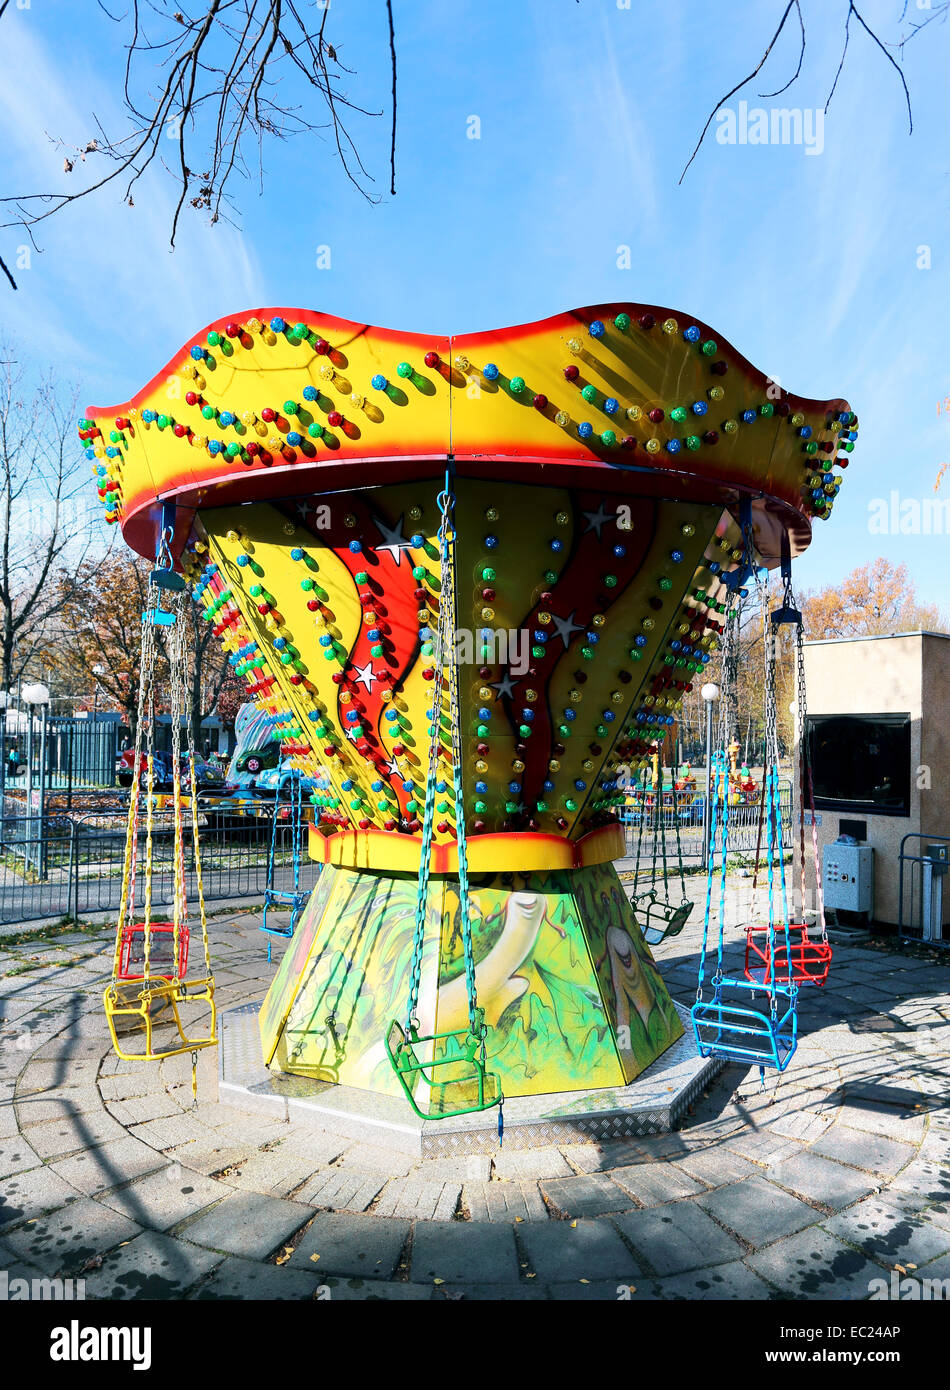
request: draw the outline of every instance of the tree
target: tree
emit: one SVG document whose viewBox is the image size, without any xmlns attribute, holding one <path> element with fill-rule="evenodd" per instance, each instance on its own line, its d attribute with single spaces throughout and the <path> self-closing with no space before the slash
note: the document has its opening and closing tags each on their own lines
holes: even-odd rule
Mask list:
<svg viewBox="0 0 950 1390">
<path fill-rule="evenodd" d="M 78 564 L 92 543 L 83 512 L 72 504 L 87 492 L 87 477 L 80 465 L 80 455 L 75 435 L 76 392 L 63 389 L 50 371 L 31 387 L 11 344 L 0 344 L 0 683 L 9 691 L 44 641 L 46 630 L 62 605 L 64 594 L 54 582 L 56 571 L 68 554 Z"/>
<path fill-rule="evenodd" d="M 146 604 L 149 565 L 142 559 L 124 550 L 111 553 L 98 562 L 84 564 L 75 574 L 60 571 L 56 586 L 60 599 L 59 630 L 47 649 L 47 659 L 54 668 L 77 675 L 90 690 L 96 681 L 107 699 L 124 715 L 134 741 L 137 724 L 137 709 L 141 664 L 141 616 Z M 167 670 L 158 684 L 167 686 Z"/>
<path fill-rule="evenodd" d="M 177 195 L 169 234 L 172 246 L 184 206 L 209 214 L 212 224 L 236 206 L 231 191 L 234 179 L 256 174 L 262 184 L 266 143 L 329 129 L 337 159 L 349 180 L 369 201 L 379 201 L 346 123 L 352 113 L 378 117 L 348 97 L 339 83 L 354 71 L 344 65 L 327 32 L 331 0 L 201 0 L 187 12 L 163 0 L 133 1 L 115 17 L 100 3 L 101 13 L 114 23 L 125 60 L 114 65 L 112 80 L 122 93 L 126 127 L 121 133 L 107 133 L 92 115 L 88 139 L 78 147 L 66 147 L 63 169 L 66 180 L 91 168 L 93 176 L 76 189 L 31 192 L 0 198 L 12 216 L 5 226 L 22 226 L 32 238 L 35 227 L 73 203 L 117 181 L 124 203 L 133 207 L 133 188 L 153 164 L 174 181 Z M 396 58 L 392 0 L 380 0 L 387 23 L 392 76 L 392 127 L 390 151 L 390 193 L 395 195 Z M 0 267 L 15 290 L 17 283 L 1 258 Z M 172 139 L 174 155 L 167 165 L 163 154 Z M 246 157 L 248 144 L 255 152 L 257 171 Z M 1 20 L 9 0 L 0 0 Z"/>
<path fill-rule="evenodd" d="M 751 83 L 767 64 L 792 14 L 798 22 L 799 48 L 797 64 L 791 77 L 775 90 L 757 94 L 765 98 L 778 96 L 789 89 L 800 76 L 806 54 L 806 25 L 801 0 L 788 0 L 762 55 L 751 72 L 732 87 L 716 104 L 706 122 L 679 179 L 680 184 L 699 151 L 717 113 L 729 99 Z M 914 132 L 910 93 L 901 69 L 885 43 L 863 18 L 853 0 L 838 0 L 843 18 L 843 46 L 837 70 L 825 103 L 824 112 L 828 111 L 849 51 L 852 19 L 872 42 L 897 74 L 903 89 L 909 124 L 909 132 Z M 927 19 L 918 23 L 908 19 L 909 0 L 903 0 L 899 23 L 908 22 L 909 32 L 902 37 L 898 46 L 902 52 L 905 44 L 935 20 L 945 21 L 950 11 L 950 0 L 942 0 L 932 9 Z"/>
<path fill-rule="evenodd" d="M 829 586 L 805 596 L 804 614 L 807 635 L 811 640 L 855 636 L 876 636 L 921 629 L 944 631 L 948 624 L 936 605 L 921 603 L 917 598 L 915 586 L 904 564 L 893 565 L 882 556 L 870 563 L 853 570 L 840 585 Z"/>
<path fill-rule="evenodd" d="M 108 555 L 104 560 L 85 566 L 74 576 L 63 571 L 58 578 L 58 590 L 62 597 L 61 619 L 55 642 L 48 643 L 47 660 L 58 672 L 92 689 L 95 681 L 107 700 L 123 713 L 134 740 L 141 666 L 141 616 L 148 603 L 148 576 L 152 565 L 124 548 Z M 194 737 L 198 743 L 201 721 L 216 711 L 220 699 L 227 703 L 233 688 L 244 688 L 234 675 L 226 654 L 213 636 L 212 624 L 204 621 L 197 606 L 189 602 L 189 663 L 185 676 Z M 158 690 L 168 690 L 168 668 L 161 639 L 158 645 Z"/>
</svg>

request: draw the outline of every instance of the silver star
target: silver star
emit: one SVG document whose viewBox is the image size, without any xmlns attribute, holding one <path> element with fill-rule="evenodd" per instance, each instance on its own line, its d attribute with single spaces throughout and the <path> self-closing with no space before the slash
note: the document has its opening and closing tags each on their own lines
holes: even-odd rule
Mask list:
<svg viewBox="0 0 950 1390">
<path fill-rule="evenodd" d="M 582 625 L 574 623 L 574 619 L 576 610 L 573 610 L 567 619 L 560 618 L 552 613 L 552 621 L 557 630 L 557 634 L 567 648 L 570 644 L 573 633 L 581 631 Z"/>
<path fill-rule="evenodd" d="M 395 756 L 393 757 L 388 768 L 388 774 L 391 776 L 401 776 Z"/>
<path fill-rule="evenodd" d="M 385 536 L 385 541 L 375 547 L 377 551 L 389 551 L 397 566 L 401 564 L 401 552 L 410 548 L 410 541 L 402 536 L 403 515 L 401 515 L 395 527 L 390 528 L 380 519 L 375 519 L 375 523 L 381 535 Z"/>
<path fill-rule="evenodd" d="M 357 726 L 350 725 L 346 730 L 345 736 L 353 742 L 355 743 L 362 735 L 361 729 Z"/>
<path fill-rule="evenodd" d="M 601 526 L 612 519 L 612 513 L 603 510 L 603 503 L 602 501 L 597 512 L 586 512 L 582 513 L 587 520 L 587 525 L 585 529 L 585 534 L 594 530 L 600 540 Z"/>
<path fill-rule="evenodd" d="M 514 684 L 512 680 L 510 671 L 507 670 L 500 681 L 491 683 L 492 687 L 496 692 L 496 701 L 503 696 L 511 697 L 514 693 Z"/>
<path fill-rule="evenodd" d="M 367 663 L 364 667 L 354 666 L 352 668 L 353 674 L 352 678 L 354 682 L 362 683 L 368 692 L 372 692 L 372 685 L 378 678 L 372 669 L 371 663 Z"/>
</svg>

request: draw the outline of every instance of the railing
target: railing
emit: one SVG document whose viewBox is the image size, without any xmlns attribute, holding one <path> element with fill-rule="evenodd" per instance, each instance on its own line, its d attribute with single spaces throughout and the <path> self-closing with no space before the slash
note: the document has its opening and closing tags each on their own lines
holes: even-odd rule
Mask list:
<svg viewBox="0 0 950 1390">
<path fill-rule="evenodd" d="M 916 832 L 906 834 L 899 843 L 898 932 L 901 937 L 916 940 L 927 939 L 931 945 L 950 945 L 950 925 L 934 924 L 941 935 L 931 938 L 924 938 L 928 919 L 934 914 L 933 895 L 936 879 L 932 870 L 927 874 L 927 866 L 934 864 L 934 860 L 922 854 L 911 854 L 905 847 L 910 840 L 920 841 L 918 848 L 922 849 L 924 844 L 941 844 L 950 846 L 950 836 L 933 835 Z M 944 880 L 940 881 L 941 901 L 944 896 Z"/>
<path fill-rule="evenodd" d="M 0 925 L 60 916 L 78 919 L 91 912 L 118 909 L 124 869 L 127 814 L 120 811 L 86 816 L 65 815 L 5 817 L 0 822 Z M 208 812 L 207 825 L 199 826 L 199 845 L 204 893 L 208 901 L 263 894 L 268 884 L 268 863 L 273 815 L 269 809 L 264 816 L 225 821 Z M 152 848 L 152 896 L 154 917 L 159 920 L 163 908 L 171 904 L 173 891 L 173 825 L 170 811 L 156 812 Z M 293 843 L 290 819 L 278 821 L 273 888 L 293 888 Z M 194 846 L 189 828 L 184 835 L 186 893 L 191 901 L 197 896 L 197 879 Z M 305 842 L 300 857 L 300 889 L 309 891 L 316 879 L 318 866 L 308 858 Z M 146 831 L 143 825 L 138 834 L 138 875 L 140 888 L 144 878 Z"/>
<path fill-rule="evenodd" d="M 652 859 L 654 851 L 659 855 L 662 849 L 661 837 L 666 836 L 667 857 L 675 862 L 677 826 L 683 859 L 702 859 L 705 790 L 667 790 L 664 794 L 658 827 L 651 793 L 648 788 L 646 804 L 629 804 L 620 812 L 625 831 L 627 856 L 636 856 L 639 847 L 640 857 Z M 729 853 L 754 854 L 759 836 L 760 804 L 757 799 L 749 804 L 729 805 Z M 780 779 L 779 787 L 782 831 L 786 849 L 792 849 L 792 785 L 787 779 Z M 766 841 L 763 828 L 762 847 Z"/>
</svg>

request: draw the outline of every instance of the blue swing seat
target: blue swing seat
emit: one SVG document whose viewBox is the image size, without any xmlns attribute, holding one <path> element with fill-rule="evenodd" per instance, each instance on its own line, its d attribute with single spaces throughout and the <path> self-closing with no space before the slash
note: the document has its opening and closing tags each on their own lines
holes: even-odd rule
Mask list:
<svg viewBox="0 0 950 1390">
<path fill-rule="evenodd" d="M 691 1010 L 693 1029 L 698 1050 L 703 1057 L 716 1056 L 741 1063 L 773 1068 L 780 1073 L 785 1070 L 795 1050 L 797 1039 L 797 986 L 773 986 L 777 1008 L 776 1017 L 723 996 L 723 990 L 762 991 L 762 983 L 724 978 L 714 988 L 712 999 L 695 1001 Z"/>
<path fill-rule="evenodd" d="M 285 890 L 265 889 L 263 915 L 260 930 L 275 936 L 289 937 L 293 936 L 300 915 L 309 897 L 309 893 Z M 291 908 L 289 921 L 285 924 L 276 925 L 267 923 L 268 908 L 287 907 Z"/>
</svg>

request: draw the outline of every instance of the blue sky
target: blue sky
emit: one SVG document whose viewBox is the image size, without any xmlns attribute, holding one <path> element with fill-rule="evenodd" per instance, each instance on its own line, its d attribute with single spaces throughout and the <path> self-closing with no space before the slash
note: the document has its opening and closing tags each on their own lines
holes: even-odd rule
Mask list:
<svg viewBox="0 0 950 1390">
<path fill-rule="evenodd" d="M 0 323 L 38 367 L 53 361 L 89 406 L 126 400 L 206 321 L 254 305 L 280 302 L 412 331 L 470 331 L 523 322 L 579 305 L 614 299 L 660 303 L 706 319 L 757 365 L 800 395 L 848 397 L 861 418 L 861 437 L 834 513 L 798 566 L 802 585 L 830 584 L 878 554 L 908 565 L 921 597 L 945 608 L 946 535 L 871 535 L 868 505 L 897 488 L 902 499 L 929 499 L 939 465 L 950 460 L 950 417 L 936 408 L 950 393 L 947 341 L 950 88 L 946 78 L 950 28 L 937 22 L 906 47 L 903 61 L 915 108 L 912 137 L 898 77 L 854 21 L 848 58 L 827 117 L 820 155 L 793 145 L 718 144 L 714 127 L 681 187 L 676 181 L 706 117 L 726 91 L 755 65 L 785 6 L 780 0 L 656 0 L 480 0 L 393 0 L 400 70 L 396 198 L 388 197 L 389 65 L 383 0 L 333 0 L 327 33 L 357 77 L 348 79 L 351 94 L 383 117 L 354 119 L 353 133 L 384 200 L 372 207 L 346 182 L 325 139 L 308 136 L 265 148 L 265 186 L 239 185 L 240 227 L 206 227 L 198 214 L 185 215 L 174 255 L 166 243 L 173 190 L 155 178 L 140 185 L 129 210 L 114 187 L 62 213 L 38 231 L 43 253 L 19 274 L 19 293 L 0 289 Z M 94 134 L 90 114 L 119 131 L 117 32 L 95 5 L 35 0 L 3 17 L 6 76 L 0 95 L 0 127 L 7 191 L 65 187 L 62 157 L 46 133 L 80 145 Z M 782 97 L 760 99 L 790 78 L 799 54 L 791 20 L 765 71 L 727 105 L 822 107 L 840 58 L 846 0 L 802 0 L 809 36 L 802 76 Z M 865 0 L 860 12 L 884 38 L 897 39 L 902 0 Z M 25 237 L 9 229 L 0 235 L 8 262 Z M 320 245 L 330 246 L 331 269 L 316 269 Z M 480 139 L 466 138 L 471 115 L 480 118 Z M 630 269 L 618 268 L 618 247 L 629 247 Z M 930 247 L 931 269 L 918 268 L 921 246 Z M 911 17 L 925 18 L 918 0 L 908 0 Z"/>
</svg>

